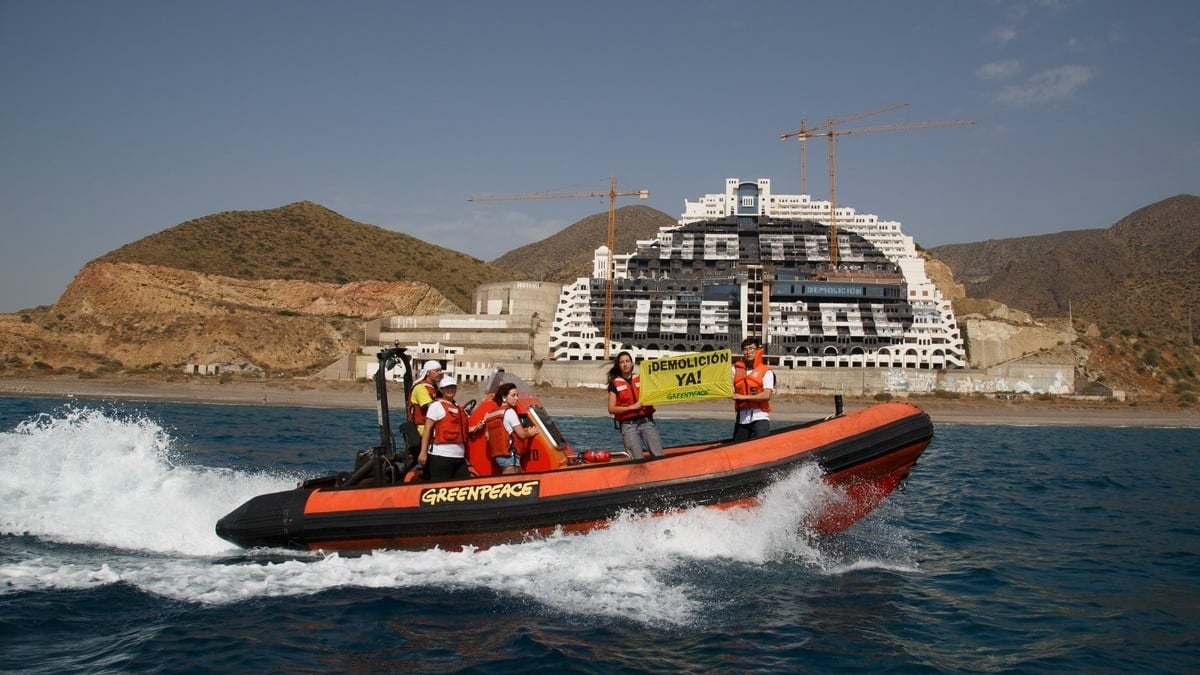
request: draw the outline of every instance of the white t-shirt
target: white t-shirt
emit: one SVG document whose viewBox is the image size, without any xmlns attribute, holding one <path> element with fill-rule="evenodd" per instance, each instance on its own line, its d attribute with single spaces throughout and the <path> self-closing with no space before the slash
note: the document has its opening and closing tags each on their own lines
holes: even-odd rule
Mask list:
<svg viewBox="0 0 1200 675">
<path fill-rule="evenodd" d="M 515 428 L 522 426 L 520 422 L 519 417 L 515 409 L 509 407 L 505 412 L 503 416 L 502 422 L 506 432 L 509 434 L 510 438 Z"/>
<path fill-rule="evenodd" d="M 435 443 L 431 441 L 429 449 L 429 454 L 450 458 L 464 458 L 466 453 L 464 445 L 455 443 L 445 444 Z M 426 414 L 427 416 L 427 424 L 431 425 L 448 416 L 442 400 L 437 400 L 430 404 Z"/>
<path fill-rule="evenodd" d="M 750 408 L 737 411 L 737 424 L 748 424 L 755 421 L 762 420 L 769 420 L 769 413 L 759 408 Z M 763 389 L 773 391 L 775 383 L 775 378 L 773 370 L 767 370 L 763 378 Z"/>
</svg>

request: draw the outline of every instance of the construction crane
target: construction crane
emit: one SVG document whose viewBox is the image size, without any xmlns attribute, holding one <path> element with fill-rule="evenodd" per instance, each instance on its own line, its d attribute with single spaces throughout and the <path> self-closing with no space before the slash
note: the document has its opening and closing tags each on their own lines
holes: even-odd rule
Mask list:
<svg viewBox="0 0 1200 675">
<path fill-rule="evenodd" d="M 897 109 L 906 107 L 909 103 L 900 102 L 869 111 L 856 113 L 838 118 L 831 118 L 824 123 L 815 127 L 806 127 L 806 121 L 802 119 L 797 130 L 780 135 L 780 140 L 785 142 L 791 138 L 797 138 L 800 148 L 801 174 L 801 194 L 808 194 L 806 179 L 806 139 L 811 137 L 824 135 L 835 124 L 841 124 Z"/>
<path fill-rule="evenodd" d="M 829 188 L 830 195 L 829 236 L 830 258 L 832 265 L 835 269 L 839 265 L 838 255 L 836 213 L 836 170 L 835 153 L 836 137 L 841 135 L 858 134 L 970 125 L 976 124 L 974 120 L 952 120 L 882 125 L 845 129 L 833 128 L 838 121 L 832 118 L 816 129 L 798 130 L 781 136 L 781 140 L 802 135 L 810 138 L 827 137 L 828 145 Z M 895 104 L 880 110 L 858 115 L 858 118 L 901 107 L 907 104 Z"/>
<path fill-rule="evenodd" d="M 643 199 L 648 199 L 649 191 L 645 189 L 621 192 L 617 190 L 617 181 L 614 176 L 610 181 L 610 189 L 606 191 L 550 192 L 499 195 L 480 195 L 469 197 L 467 201 L 486 201 L 536 199 L 583 198 L 608 197 L 609 201 L 607 221 L 607 236 L 608 258 L 606 266 L 604 328 L 604 358 L 608 360 L 610 352 L 612 316 L 612 291 L 615 260 L 615 202 L 618 197 L 634 196 Z"/>
</svg>

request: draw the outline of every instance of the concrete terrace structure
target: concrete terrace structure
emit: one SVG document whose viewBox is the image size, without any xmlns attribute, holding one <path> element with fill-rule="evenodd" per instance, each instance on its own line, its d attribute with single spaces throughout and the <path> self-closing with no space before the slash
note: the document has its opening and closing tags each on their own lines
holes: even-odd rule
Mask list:
<svg viewBox="0 0 1200 675">
<path fill-rule="evenodd" d="M 350 355 L 324 369 L 318 376 L 331 379 L 372 378 L 377 367 L 376 354 L 381 346 L 399 344 L 406 346 L 416 368 L 428 360 L 438 360 L 463 383 L 481 383 L 489 380 L 497 368 L 503 368 L 531 382 L 536 380 L 537 367 L 535 362 L 545 358 L 548 351 L 550 320 L 562 289 L 561 284 L 533 281 L 520 281 L 486 284 L 477 287 L 474 294 L 474 313 L 421 316 L 392 316 L 366 322 L 364 345 L 359 353 Z"/>
<path fill-rule="evenodd" d="M 965 367 L 964 343 L 950 305 L 926 274 L 911 237 L 904 235 L 899 224 L 843 207 L 836 210 L 838 265 L 833 265 L 829 241 L 830 202 L 814 201 L 807 195 L 774 195 L 768 178 L 751 182 L 729 177 L 723 193 L 706 195 L 697 202 L 687 202 L 677 225 L 662 228 L 655 239 L 639 241 L 635 253 L 614 255 L 610 354 L 627 349 L 643 357 L 718 349 L 737 345 L 745 335 L 763 336 L 772 360 L 782 367 L 947 369 Z M 596 250 L 592 274 L 564 287 L 554 317 L 549 346 L 554 360 L 594 360 L 604 358 L 605 271 L 611 253 L 603 246 Z"/>
</svg>

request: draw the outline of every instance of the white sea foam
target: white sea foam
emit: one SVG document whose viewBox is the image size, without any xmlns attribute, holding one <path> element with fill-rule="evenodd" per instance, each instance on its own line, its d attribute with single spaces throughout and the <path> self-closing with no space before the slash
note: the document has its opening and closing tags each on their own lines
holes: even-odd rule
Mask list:
<svg viewBox="0 0 1200 675">
<path fill-rule="evenodd" d="M 174 441 L 154 422 L 144 419 L 122 420 L 86 408 L 57 417 L 43 416 L 1 436 L 0 531 L 6 534 L 29 534 L 48 541 L 89 546 L 63 559 L 30 558 L 0 565 L 0 593 L 47 588 L 85 588 L 123 582 L 150 593 L 190 602 L 222 605 L 257 598 L 307 595 L 338 587 L 484 589 L 526 598 L 564 612 L 629 618 L 646 623 L 684 625 L 703 612 L 705 597 L 687 580 L 708 564 L 800 563 L 828 572 L 857 568 L 855 561 L 832 560 L 813 543 L 801 524 L 838 493 L 823 482 L 816 467 L 804 468 L 778 481 L 760 496 L 760 505 L 750 508 L 696 509 L 655 516 L 630 512 L 617 517 L 608 527 L 585 534 L 563 534 L 480 550 L 379 551 L 359 556 L 294 553 L 245 553 L 216 537 L 212 528 L 217 519 L 255 494 L 292 488 L 298 478 L 185 465 L 176 456 Z M 866 566 L 890 565 L 885 561 L 861 563 Z"/>
<path fill-rule="evenodd" d="M 144 418 L 118 419 L 91 408 L 69 410 L 61 416 L 42 415 L 0 435 L 0 534 L 30 534 L 53 541 L 159 553 L 207 555 L 229 551 L 230 545 L 217 537 L 213 526 L 218 518 L 252 495 L 294 487 L 297 478 L 192 466 L 179 463 L 172 440 L 157 423 Z"/>
</svg>

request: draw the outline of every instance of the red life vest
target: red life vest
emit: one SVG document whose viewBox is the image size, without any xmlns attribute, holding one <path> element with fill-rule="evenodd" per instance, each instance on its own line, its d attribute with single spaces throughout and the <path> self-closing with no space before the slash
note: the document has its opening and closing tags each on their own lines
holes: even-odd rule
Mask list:
<svg viewBox="0 0 1200 675">
<path fill-rule="evenodd" d="M 748 371 L 744 361 L 740 360 L 734 363 L 733 383 L 735 392 L 741 394 L 756 394 L 764 391 L 764 380 L 770 369 L 761 361 L 761 351 L 756 355 L 754 367 Z M 735 401 L 735 410 L 760 409 L 768 413 L 771 409 L 768 401 Z"/>
<path fill-rule="evenodd" d="M 614 378 L 612 382 L 616 395 L 616 405 L 624 407 L 631 406 L 640 399 L 640 378 L 638 374 L 634 374 L 630 379 L 619 376 Z M 614 419 L 619 422 L 650 416 L 655 412 L 653 406 L 644 406 L 640 409 L 629 410 L 614 414 Z"/>
<path fill-rule="evenodd" d="M 435 421 L 433 432 L 433 444 L 452 444 L 465 445 L 467 437 L 467 416 L 465 411 L 460 407 L 443 398 L 440 402 L 446 412 L 445 416 Z"/>
<path fill-rule="evenodd" d="M 410 421 L 417 425 L 424 425 L 427 419 L 426 408 L 416 404 L 412 400 L 412 393 L 410 392 L 407 411 Z M 439 394 L 434 386 L 424 381 L 419 381 L 413 388 L 414 392 L 417 387 L 424 386 L 429 392 L 431 400 L 437 400 Z"/>
<path fill-rule="evenodd" d="M 503 422 L 504 415 L 509 408 L 502 407 L 487 414 L 484 418 L 488 457 L 493 458 L 507 456 L 513 452 L 513 447 L 511 435 L 505 428 Z"/>
</svg>

